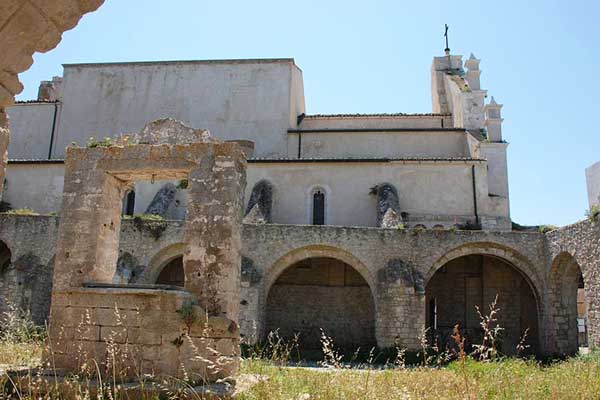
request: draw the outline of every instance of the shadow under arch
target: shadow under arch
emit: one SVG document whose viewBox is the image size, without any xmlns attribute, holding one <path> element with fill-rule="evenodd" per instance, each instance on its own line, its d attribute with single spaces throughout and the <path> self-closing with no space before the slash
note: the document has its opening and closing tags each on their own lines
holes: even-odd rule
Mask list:
<svg viewBox="0 0 600 400">
<path fill-rule="evenodd" d="M 185 249 L 184 243 L 174 243 L 158 251 L 151 259 L 144 273 L 140 283 L 155 284 L 162 270 L 166 266 L 172 261 L 179 257 L 183 257 Z"/>
<path fill-rule="evenodd" d="M 434 262 L 426 274 L 424 283 L 426 287 L 435 273 L 442 267 L 452 260 L 465 256 L 474 255 L 479 255 L 497 258 L 511 265 L 515 270 L 521 274 L 530 287 L 535 297 L 538 309 L 538 313 L 542 313 L 541 304 L 541 295 L 542 291 L 538 284 L 542 282 L 541 278 L 535 270 L 531 261 L 511 248 L 491 242 L 472 242 L 454 248 L 448 251 Z"/>
<path fill-rule="evenodd" d="M 377 287 L 375 276 L 363 262 L 351 253 L 341 248 L 327 245 L 310 245 L 292 250 L 276 260 L 269 268 L 266 272 L 264 288 L 262 295 L 265 300 L 271 288 L 275 282 L 287 268 L 303 260 L 314 258 L 332 258 L 344 262 L 356 270 L 365 280 L 369 286 L 374 302 Z"/>
<path fill-rule="evenodd" d="M 552 329 L 548 336 L 548 346 L 551 352 L 562 355 L 572 355 L 577 353 L 581 344 L 579 335 L 578 324 L 579 311 L 578 306 L 578 291 L 580 287 L 586 288 L 586 278 L 580 265 L 571 253 L 563 251 L 554 258 L 550 267 L 548 279 L 548 303 Z M 586 292 L 585 294 L 585 303 L 588 304 Z"/>
<path fill-rule="evenodd" d="M 290 251 L 272 264 L 265 274 L 262 301 L 260 338 L 264 340 L 268 332 L 278 332 L 284 340 L 297 340 L 299 355 L 308 359 L 318 358 L 321 351 L 320 336 L 324 334 L 332 338 L 335 343 L 345 349 L 369 348 L 377 344 L 377 306 L 374 276 L 365 264 L 348 251 L 337 247 L 325 245 L 310 245 Z"/>
<path fill-rule="evenodd" d="M 544 282 L 530 261 L 514 249 L 494 243 L 486 242 L 474 242 L 464 244 L 449 250 L 432 264 L 425 276 L 427 325 L 442 336 L 442 343 L 455 324 L 467 330 L 468 342 L 477 343 L 481 340 L 479 329 L 479 319 L 473 307 L 479 307 L 483 315 L 487 314 L 487 307 L 494 299 L 490 296 L 495 290 L 500 311 L 498 322 L 504 329 L 502 337 L 505 345 L 502 351 L 506 354 L 513 354 L 520 340 L 528 336 L 529 351 L 536 353 L 544 352 L 546 332 L 543 331 L 544 311 L 543 291 L 541 286 Z M 447 293 L 458 293 L 458 297 Z"/>
</svg>

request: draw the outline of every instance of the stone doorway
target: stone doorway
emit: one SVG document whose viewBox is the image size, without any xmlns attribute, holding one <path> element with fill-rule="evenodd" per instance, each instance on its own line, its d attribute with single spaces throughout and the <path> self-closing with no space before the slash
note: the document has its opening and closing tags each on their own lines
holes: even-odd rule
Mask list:
<svg viewBox="0 0 600 400">
<path fill-rule="evenodd" d="M 482 344 L 483 330 L 480 325 L 480 318 L 477 308 L 485 315 L 489 314 L 491 305 L 497 295 L 497 323 L 502 329 L 498 348 L 502 354 L 513 355 L 517 353 L 517 346 L 527 330 L 525 341 L 527 346 L 526 353 L 537 353 L 539 335 L 537 305 L 535 294 L 526 278 L 510 263 L 500 258 L 486 255 L 468 255 L 451 260 L 440 268 L 426 284 L 426 321 L 431 340 L 436 342 L 442 350 L 453 346 L 452 333 L 454 326 L 458 324 L 462 335 L 466 338 L 467 351 L 475 344 Z"/>
<path fill-rule="evenodd" d="M 345 262 L 333 258 L 320 257 L 305 259 L 289 266 L 277 279 L 268 293 L 266 312 L 266 333 L 278 331 L 279 335 L 288 341 L 298 334 L 300 356 L 316 355 L 321 348 L 321 328 L 325 334 L 333 339 L 334 346 L 345 351 L 354 351 L 359 347 L 367 351 L 376 344 L 375 335 L 375 306 L 369 285 L 359 272 Z"/>
</svg>

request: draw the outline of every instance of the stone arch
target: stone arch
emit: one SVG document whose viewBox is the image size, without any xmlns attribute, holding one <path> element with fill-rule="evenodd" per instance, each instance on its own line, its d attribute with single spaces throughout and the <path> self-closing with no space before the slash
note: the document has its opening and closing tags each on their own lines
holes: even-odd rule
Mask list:
<svg viewBox="0 0 600 400">
<path fill-rule="evenodd" d="M 175 243 L 162 249 L 152 257 L 143 275 L 143 283 L 155 284 L 163 268 L 172 261 L 183 256 L 185 249 L 184 243 Z"/>
<path fill-rule="evenodd" d="M 290 266 L 305 259 L 314 258 L 332 258 L 343 262 L 349 265 L 353 268 L 365 279 L 369 286 L 374 297 L 375 296 L 377 285 L 376 275 L 359 259 L 351 253 L 341 248 L 327 245 L 309 245 L 289 252 L 275 261 L 266 272 L 264 278 L 264 290 L 263 297 L 266 298 L 271 287 L 280 275 Z"/>
<path fill-rule="evenodd" d="M 568 252 L 561 252 L 554 259 L 551 265 L 549 273 L 549 282 L 548 301 L 552 332 L 549 333 L 549 346 L 555 353 L 570 355 L 577 353 L 580 343 L 577 323 L 578 313 L 578 307 L 577 300 L 580 278 L 585 288 L 585 277 L 580 266 L 575 258 Z"/>
<path fill-rule="evenodd" d="M 288 265 L 272 284 L 266 294 L 265 303 L 264 333 L 277 331 L 284 340 L 291 340 L 297 337 L 300 356 L 307 359 L 319 358 L 322 350 L 320 339 L 322 332 L 332 338 L 337 347 L 353 351 L 359 348 L 369 348 L 376 345 L 376 313 L 375 300 L 371 288 L 365 278 L 351 265 L 338 258 L 340 257 L 314 257 L 305 258 Z"/>
<path fill-rule="evenodd" d="M 0 240 L 0 315 L 3 315 L 4 312 L 8 311 L 8 307 L 12 297 L 11 289 L 15 288 L 14 280 L 11 276 L 11 270 L 12 254 L 8 245 L 4 241 Z"/>
<path fill-rule="evenodd" d="M 454 259 L 465 256 L 472 255 L 483 255 L 498 258 L 512 265 L 524 278 L 531 288 L 538 304 L 538 312 L 543 311 L 540 309 L 542 288 L 539 286 L 542 280 L 531 262 L 517 251 L 505 246 L 496 243 L 488 242 L 472 242 L 456 247 L 447 252 L 435 261 L 433 263 L 425 275 L 425 286 L 435 273 L 443 266 Z"/>
<path fill-rule="evenodd" d="M 489 311 L 488 307 L 496 297 L 499 302 L 498 324 L 504 328 L 502 337 L 503 345 L 502 351 L 507 354 L 514 354 L 521 337 L 527 332 L 527 344 L 531 346 L 527 351 L 542 352 L 542 333 L 544 310 L 540 287 L 542 283 L 529 260 L 514 250 L 498 244 L 485 242 L 464 244 L 451 250 L 435 261 L 426 275 L 426 324 L 436 333 L 436 339 L 442 343 L 453 343 L 449 338 L 454 324 L 460 324 L 468 343 L 480 343 L 482 333 L 479 326 L 480 320 L 475 308 L 476 305 L 484 315 Z M 440 276 L 441 267 L 447 275 Z"/>
<path fill-rule="evenodd" d="M 0 240 L 0 271 L 4 272 L 9 265 L 10 265 L 12 257 L 12 252 L 11 252 L 9 247 L 4 241 Z"/>
<path fill-rule="evenodd" d="M 130 188 L 126 193 L 123 198 L 122 216 L 133 216 L 135 212 L 135 207 L 136 195 L 135 188 Z"/>
</svg>

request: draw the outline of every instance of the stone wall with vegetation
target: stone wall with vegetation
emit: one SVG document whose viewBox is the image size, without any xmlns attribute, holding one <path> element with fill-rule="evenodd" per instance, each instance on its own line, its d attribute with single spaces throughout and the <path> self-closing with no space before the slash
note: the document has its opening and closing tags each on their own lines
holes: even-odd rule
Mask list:
<svg viewBox="0 0 600 400">
<path fill-rule="evenodd" d="M 569 324 L 562 332 L 555 329 L 556 316 L 571 305 L 572 291 L 553 290 L 558 254 L 571 253 L 584 274 L 590 326 L 590 343 L 600 346 L 600 291 L 597 286 L 600 281 L 598 243 L 600 239 L 600 224 L 587 220 L 548 233 L 528 232 L 442 231 L 414 229 L 355 228 L 326 226 L 244 225 L 242 231 L 242 255 L 240 321 L 242 334 L 251 342 L 265 337 L 267 298 L 270 288 L 285 270 L 296 262 L 315 257 L 331 257 L 349 264 L 364 278 L 375 301 L 375 327 L 377 343 L 384 347 L 393 345 L 398 339 L 407 346 L 418 347 L 417 336 L 426 323 L 425 287 L 436 271 L 449 261 L 462 256 L 478 254 L 502 259 L 517 269 L 531 288 L 537 305 L 540 349 L 545 352 L 571 352 L 567 345 L 557 346 L 557 338 L 567 342 Z M 125 219 L 121 227 L 120 258 L 129 260 L 123 265 L 133 271 L 131 282 L 152 283 L 164 265 L 182 254 L 183 223 L 175 221 L 153 222 L 165 226 L 160 235 L 153 235 L 144 220 L 138 223 Z M 14 261 L 25 255 L 39 258 L 35 274 L 49 276 L 53 254 L 57 223 L 55 217 L 1 215 L 0 220 L 0 238 L 10 248 Z M 20 304 L 32 304 L 30 300 L 19 300 L 27 294 L 14 289 L 8 293 Z M 14 287 L 12 275 L 3 275 L 4 287 Z M 34 316 L 38 322 L 44 319 L 43 307 L 37 307 Z"/>
</svg>

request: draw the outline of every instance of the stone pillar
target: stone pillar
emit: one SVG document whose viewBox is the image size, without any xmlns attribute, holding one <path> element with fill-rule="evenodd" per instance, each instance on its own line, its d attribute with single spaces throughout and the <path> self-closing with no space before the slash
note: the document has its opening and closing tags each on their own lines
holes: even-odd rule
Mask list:
<svg viewBox="0 0 600 400">
<path fill-rule="evenodd" d="M 234 321 L 238 322 L 240 290 L 241 242 L 242 212 L 244 203 L 243 195 L 246 182 L 245 157 L 240 147 L 234 143 L 227 143 L 214 147 L 203 156 L 198 167 L 190 171 L 188 181 L 189 190 L 184 240 L 187 247 L 184 256 L 185 288 L 198 296 L 200 306 L 204 308 L 209 315 L 225 316 Z"/>
<path fill-rule="evenodd" d="M 118 250 L 120 227 L 122 198 L 126 184 L 100 168 L 96 169 L 96 160 L 91 159 L 96 155 L 102 156 L 104 149 L 100 148 L 94 150 L 75 148 L 68 148 L 65 164 L 65 179 L 54 271 L 53 291 L 61 291 L 82 286 L 86 282 L 111 283 L 114 275 L 118 258 Z"/>
<path fill-rule="evenodd" d="M 425 291 L 423 275 L 413 266 L 398 258 L 389 260 L 387 266 L 378 272 L 377 302 L 376 307 L 377 312 L 376 319 L 376 337 L 378 346 L 382 348 L 393 347 L 397 345 L 413 350 L 418 350 L 420 346 L 419 337 L 425 327 Z"/>
</svg>

